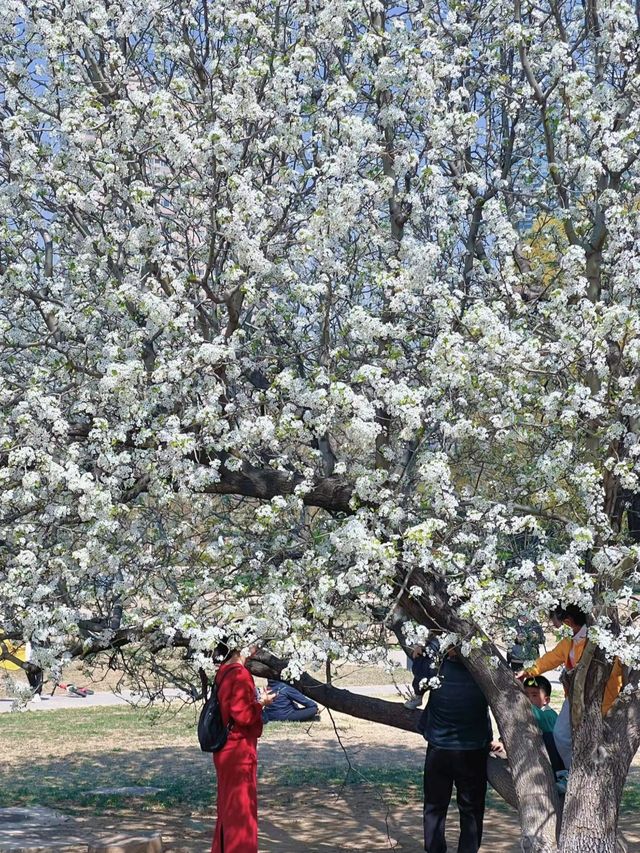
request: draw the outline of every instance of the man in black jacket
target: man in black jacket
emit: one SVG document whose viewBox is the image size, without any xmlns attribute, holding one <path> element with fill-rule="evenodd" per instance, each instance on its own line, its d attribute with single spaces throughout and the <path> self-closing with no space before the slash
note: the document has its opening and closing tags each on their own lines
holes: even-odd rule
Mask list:
<svg viewBox="0 0 640 853">
<path fill-rule="evenodd" d="M 450 649 L 443 657 L 436 639 L 428 643 L 423 656 L 414 661 L 414 676 L 420 674 L 424 680 L 422 685 L 431 688 L 428 703 L 420 719 L 418 728 L 428 742 L 424 772 L 424 832 L 425 850 L 429 853 L 446 853 L 445 829 L 446 817 L 455 782 L 457 803 L 460 815 L 460 835 L 457 853 L 477 853 L 481 843 L 487 783 L 487 762 L 492 740 L 492 732 L 487 702 L 482 692 L 459 658 L 456 650 Z"/>
</svg>

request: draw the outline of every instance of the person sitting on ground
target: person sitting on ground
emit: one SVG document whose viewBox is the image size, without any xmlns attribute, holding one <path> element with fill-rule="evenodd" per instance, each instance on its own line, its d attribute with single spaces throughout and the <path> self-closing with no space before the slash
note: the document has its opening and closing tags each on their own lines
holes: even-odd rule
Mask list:
<svg viewBox="0 0 640 853">
<path fill-rule="evenodd" d="M 318 705 L 293 687 L 283 682 L 275 680 L 267 680 L 268 691 L 276 695 L 274 701 L 264 709 L 263 716 L 264 722 L 281 721 L 298 721 L 302 722 L 311 720 L 318 716 Z"/>
<path fill-rule="evenodd" d="M 587 615 L 575 605 L 569 605 L 562 609 L 562 623 L 569 627 L 573 636 L 562 640 L 551 650 L 537 660 L 534 665 L 517 673 L 516 678 L 521 679 L 532 676 L 538 676 L 543 673 L 563 666 L 567 673 L 571 672 L 579 662 L 587 641 Z M 569 698 L 565 699 L 553 731 L 555 744 L 566 769 L 570 770 L 572 747 L 570 709 Z M 605 688 L 602 706 L 602 715 L 606 715 L 622 688 L 622 668 L 619 660 L 615 659 L 609 679 Z"/>
</svg>

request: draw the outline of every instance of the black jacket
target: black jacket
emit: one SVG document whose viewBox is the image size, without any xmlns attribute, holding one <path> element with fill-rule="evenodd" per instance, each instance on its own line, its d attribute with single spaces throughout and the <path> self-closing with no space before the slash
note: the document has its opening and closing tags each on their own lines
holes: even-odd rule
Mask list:
<svg viewBox="0 0 640 853">
<path fill-rule="evenodd" d="M 492 731 L 487 702 L 482 692 L 465 666 L 459 661 L 446 656 L 441 660 L 437 641 L 432 641 L 427 647 L 427 653 L 431 652 L 435 656 L 430 658 L 427 654 L 414 661 L 414 672 L 423 672 L 422 678 L 440 677 L 440 686 L 431 689 L 427 705 L 419 721 L 418 728 L 430 745 L 444 749 L 471 750 L 488 748 L 492 739 Z"/>
</svg>

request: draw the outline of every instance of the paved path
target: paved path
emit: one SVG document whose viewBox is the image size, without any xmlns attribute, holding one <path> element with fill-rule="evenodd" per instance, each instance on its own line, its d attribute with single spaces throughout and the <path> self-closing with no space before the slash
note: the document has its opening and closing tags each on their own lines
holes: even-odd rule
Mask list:
<svg viewBox="0 0 640 853">
<path fill-rule="evenodd" d="M 40 701 L 32 701 L 28 703 L 25 710 L 34 711 L 42 711 L 66 709 L 71 708 L 78 709 L 90 707 L 105 707 L 140 703 L 144 705 L 149 700 L 129 691 L 123 691 L 119 693 L 107 692 L 97 692 L 92 695 L 81 697 L 58 690 L 53 696 L 46 695 L 42 697 Z M 357 686 L 343 685 L 339 680 L 334 683 L 335 688 L 346 689 L 356 694 L 375 697 L 392 696 L 398 696 L 398 689 L 394 684 Z M 0 713 L 12 711 L 13 706 L 13 700 L 9 698 L 0 698 Z M 176 699 L 187 697 L 184 693 L 176 689 L 168 689 L 163 692 L 167 698 Z M 561 695 L 561 690 L 558 685 L 558 673 L 546 673 L 554 687 L 554 695 Z M 410 695 L 410 685 L 399 685 L 405 698 Z"/>
<path fill-rule="evenodd" d="M 124 691 L 120 693 L 106 692 L 97 692 L 92 695 L 82 697 L 57 690 L 53 696 L 45 695 L 38 701 L 30 701 L 27 705 L 25 710 L 32 711 L 46 711 L 73 708 L 78 709 L 89 707 L 101 707 L 134 704 L 148 701 L 128 691 Z M 13 700 L 9 698 L 0 698 L 0 713 L 13 711 Z M 171 698 L 178 698 L 184 694 L 177 690 L 166 690 L 165 695 Z"/>
<path fill-rule="evenodd" d="M 97 692 L 92 695 L 81 697 L 58 690 L 53 696 L 43 695 L 40 701 L 30 701 L 27 705 L 25 710 L 32 711 L 44 711 L 66 709 L 70 708 L 79 709 L 90 707 L 102 707 L 135 704 L 139 702 L 146 703 L 146 699 L 128 691 L 123 691 L 119 693 L 107 692 Z M 345 686 L 344 688 L 360 695 L 380 696 L 391 695 L 397 695 L 397 688 L 393 685 Z M 12 711 L 13 700 L 9 698 L 0 698 L 0 713 Z M 166 697 L 173 699 L 186 698 L 184 693 L 175 689 L 168 689 L 164 691 Z M 335 686 L 343 687 L 338 681 Z"/>
</svg>

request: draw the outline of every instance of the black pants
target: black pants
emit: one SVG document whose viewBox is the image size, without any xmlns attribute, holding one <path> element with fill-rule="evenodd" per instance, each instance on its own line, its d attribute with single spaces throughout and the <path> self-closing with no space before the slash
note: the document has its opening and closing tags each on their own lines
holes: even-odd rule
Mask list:
<svg viewBox="0 0 640 853">
<path fill-rule="evenodd" d="M 26 671 L 26 676 L 30 686 L 35 694 L 41 694 L 43 685 L 43 669 L 38 669 L 34 671 Z"/>
<path fill-rule="evenodd" d="M 318 712 L 318 707 L 316 704 L 315 708 L 298 708 L 294 711 L 290 711 L 287 715 L 287 720 L 293 720 L 299 723 L 303 723 L 308 720 L 312 720 Z"/>
<path fill-rule="evenodd" d="M 550 760 L 554 773 L 561 771 L 566 769 L 562 759 L 557 749 L 554 738 L 553 732 L 543 732 L 543 738 Z"/>
<path fill-rule="evenodd" d="M 278 714 L 274 714 L 273 710 L 264 718 L 267 722 L 282 721 L 284 722 L 295 721 L 303 722 L 311 720 L 318 714 L 318 705 L 313 705 L 312 707 L 292 708 L 287 710 L 283 713 Z"/>
<path fill-rule="evenodd" d="M 426 754 L 424 773 L 424 832 L 425 850 L 429 853 L 444 853 L 447 849 L 445 834 L 446 817 L 454 782 L 456 787 L 456 795 L 460 818 L 460 836 L 457 849 L 459 853 L 477 853 L 481 842 L 487 783 L 487 768 L 488 750 L 446 750 L 429 745 Z"/>
<path fill-rule="evenodd" d="M 302 722 L 310 720 L 316 716 L 318 712 L 318 707 L 317 705 L 313 707 L 298 708 L 288 712 L 287 716 L 283 719 L 287 721 L 300 721 Z"/>
</svg>

